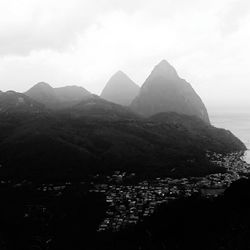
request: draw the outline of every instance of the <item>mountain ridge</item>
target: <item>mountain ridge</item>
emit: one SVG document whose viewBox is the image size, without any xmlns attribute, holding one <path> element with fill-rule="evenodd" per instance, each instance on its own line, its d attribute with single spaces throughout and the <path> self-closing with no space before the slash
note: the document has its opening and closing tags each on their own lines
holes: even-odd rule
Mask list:
<svg viewBox="0 0 250 250">
<path fill-rule="evenodd" d="M 2 92 L 1 90 L 0 95 L 0 114 L 21 113 L 31 114 L 32 113 L 40 113 L 45 112 L 46 109 L 44 105 L 21 93 L 19 93 L 14 91 L 10 91 Z"/>
<path fill-rule="evenodd" d="M 42 82 L 36 84 L 27 91 L 24 94 L 46 106 L 48 108 L 53 109 L 53 110 L 66 108 L 72 106 L 76 104 L 82 100 L 89 98 L 91 98 L 92 94 L 88 91 L 85 88 L 73 85 L 69 86 L 55 88 L 51 87 L 48 83 Z"/>
</svg>

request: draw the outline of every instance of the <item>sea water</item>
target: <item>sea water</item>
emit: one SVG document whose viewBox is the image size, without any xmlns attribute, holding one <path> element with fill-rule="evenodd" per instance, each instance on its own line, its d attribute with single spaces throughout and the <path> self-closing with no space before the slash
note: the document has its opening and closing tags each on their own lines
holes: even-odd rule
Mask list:
<svg viewBox="0 0 250 250">
<path fill-rule="evenodd" d="M 247 163 L 250 163 L 250 113 L 248 114 L 235 114 L 225 113 L 223 114 L 220 113 L 216 114 L 210 115 L 210 120 L 211 122 L 215 127 L 222 128 L 229 130 L 236 136 L 245 144 L 248 149 L 245 154 L 244 159 Z"/>
</svg>

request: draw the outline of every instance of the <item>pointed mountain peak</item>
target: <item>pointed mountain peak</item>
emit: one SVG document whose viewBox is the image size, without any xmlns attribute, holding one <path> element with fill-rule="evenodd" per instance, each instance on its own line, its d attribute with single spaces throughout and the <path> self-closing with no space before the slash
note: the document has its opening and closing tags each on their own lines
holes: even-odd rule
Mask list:
<svg viewBox="0 0 250 250">
<path fill-rule="evenodd" d="M 114 74 L 117 75 L 126 75 L 123 71 L 119 70 Z"/>
<path fill-rule="evenodd" d="M 168 61 L 164 60 L 163 60 L 155 66 L 151 74 L 153 76 L 162 76 L 170 78 L 174 77 L 178 77 L 177 71 L 175 69 Z"/>
<path fill-rule="evenodd" d="M 128 78 L 129 80 L 129 77 L 122 71 L 120 70 L 116 72 L 111 78 L 111 79 L 114 78 Z"/>
<path fill-rule="evenodd" d="M 113 75 L 107 83 L 102 92 L 101 95 L 102 98 L 108 101 L 113 102 L 117 104 L 128 106 L 135 97 L 139 92 L 139 86 L 132 81 L 124 72 L 120 71 L 118 71 Z"/>
<path fill-rule="evenodd" d="M 158 65 L 167 66 L 172 66 L 170 64 L 167 60 L 163 59 L 159 64 L 158 62 Z"/>
<path fill-rule="evenodd" d="M 105 87 L 114 85 L 117 87 L 125 85 L 131 85 L 139 87 L 138 86 L 138 85 L 133 82 L 127 74 L 120 70 L 116 72 L 110 79 L 107 83 Z"/>
<path fill-rule="evenodd" d="M 174 67 L 169 64 L 166 60 L 162 60 L 159 64 L 155 66 L 151 74 L 146 80 L 142 86 L 139 94 L 132 103 L 131 107 L 134 111 L 139 113 L 143 115 L 149 116 L 164 112 L 175 112 L 179 114 L 183 114 L 187 115 L 196 116 L 209 123 L 209 119 L 208 114 L 206 108 L 201 99 L 197 94 L 189 83 L 179 77 Z"/>
</svg>

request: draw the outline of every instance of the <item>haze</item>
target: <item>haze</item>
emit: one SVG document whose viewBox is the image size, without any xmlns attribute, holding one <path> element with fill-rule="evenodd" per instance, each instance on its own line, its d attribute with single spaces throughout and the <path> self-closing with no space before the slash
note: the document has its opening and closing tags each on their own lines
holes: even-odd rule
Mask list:
<svg viewBox="0 0 250 250">
<path fill-rule="evenodd" d="M 118 70 L 124 70 L 137 84 L 142 85 L 154 66 L 163 59 L 168 60 L 177 70 L 180 76 L 190 82 L 203 100 L 209 111 L 214 112 L 218 110 L 244 112 L 250 107 L 250 70 L 250 2 L 246 0 L 231 1 L 227 0 L 135 0 L 42 0 L 0 0 L 0 89 L 4 91 L 11 89 L 21 92 L 25 91 L 37 82 L 44 81 L 55 87 L 70 85 L 76 85 L 83 86 L 93 93 L 99 94 L 110 77 Z"/>
</svg>

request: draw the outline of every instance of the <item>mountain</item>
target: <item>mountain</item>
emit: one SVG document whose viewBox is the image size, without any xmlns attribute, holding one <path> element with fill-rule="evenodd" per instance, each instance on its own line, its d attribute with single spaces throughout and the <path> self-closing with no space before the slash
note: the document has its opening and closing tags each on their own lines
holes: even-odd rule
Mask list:
<svg viewBox="0 0 250 250">
<path fill-rule="evenodd" d="M 23 94 L 13 91 L 1 92 L 0 90 L 0 114 L 3 115 L 14 114 L 18 114 L 22 113 L 23 114 L 35 114 L 40 113 L 45 111 L 45 107 L 41 104 L 37 102 Z"/>
<path fill-rule="evenodd" d="M 126 74 L 121 71 L 119 71 L 114 75 L 113 75 L 106 85 L 101 94 L 102 98 L 112 102 L 118 104 L 126 106 L 130 105 L 132 101 L 137 95 L 139 92 L 139 86 L 132 81 Z"/>
<path fill-rule="evenodd" d="M 49 84 L 43 82 L 39 82 L 26 92 L 24 94 L 36 101 L 43 104 L 47 107 L 50 108 L 54 108 L 58 106 L 59 104 L 59 99 L 58 101 L 54 90 Z"/>
<path fill-rule="evenodd" d="M 143 85 L 138 95 L 131 104 L 131 107 L 134 111 L 146 116 L 150 116 L 158 113 L 165 112 L 175 112 L 181 114 L 192 115 L 196 116 L 200 118 L 207 123 L 210 123 L 208 115 L 206 108 L 201 99 L 197 94 L 189 83 L 179 77 L 174 67 L 170 65 L 167 61 L 163 60 L 155 67 L 150 75 L 146 80 Z"/>
<path fill-rule="evenodd" d="M 135 173 L 140 177 L 172 176 L 176 177 L 205 175 L 225 170 L 211 163 L 207 157 L 207 151 L 226 153 L 246 150 L 245 145 L 229 131 L 211 126 L 203 103 L 188 83 L 179 78 L 174 68 L 163 60 L 154 70 L 145 83 L 139 95 L 131 105 L 134 110 L 148 117 L 142 116 L 136 113 L 129 108 L 103 99 L 88 92 L 83 88 L 72 86 L 61 88 L 52 88 L 48 83 L 39 83 L 24 94 L 17 93 L 13 91 L 0 92 L 0 176 L 10 178 L 22 178 L 34 180 L 78 180 L 94 174 L 111 174 L 117 170 Z M 175 108 L 175 112 L 165 112 L 167 108 L 170 111 Z M 122 78 L 122 73 L 118 73 L 118 78 Z"/>
<path fill-rule="evenodd" d="M 27 91 L 25 94 L 26 95 L 40 103 L 44 104 L 47 108 L 54 109 L 61 109 L 69 107 L 74 105 L 82 100 L 86 99 L 91 97 L 91 93 L 82 87 L 74 86 L 68 86 L 64 87 L 56 88 L 51 87 L 48 83 L 40 82 Z"/>
<path fill-rule="evenodd" d="M 36 117 L 30 116 L 10 116 L 7 120 L 0 115 L 0 165 L 0 176 L 10 178 L 24 178 L 34 180 L 47 180 L 51 179 L 58 180 L 86 178 L 86 176 L 98 173 L 109 174 L 117 170 L 137 173 L 138 176 L 150 177 L 167 176 L 196 176 L 223 171 L 223 170 L 210 164 L 206 157 L 206 150 L 224 153 L 245 150 L 245 145 L 228 131 L 215 128 L 196 117 L 186 116 L 178 114 L 162 114 L 146 119 L 121 111 L 123 107 L 104 101 L 100 98 L 93 101 L 83 102 L 67 110 L 48 113 L 45 112 Z M 106 106 L 106 111 L 99 108 L 99 104 Z"/>
</svg>

